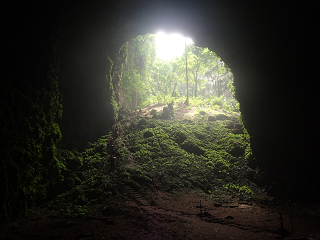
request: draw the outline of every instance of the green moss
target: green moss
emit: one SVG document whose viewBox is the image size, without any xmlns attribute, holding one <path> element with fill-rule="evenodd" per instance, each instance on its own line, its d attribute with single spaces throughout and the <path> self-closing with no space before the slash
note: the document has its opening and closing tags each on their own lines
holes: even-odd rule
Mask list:
<svg viewBox="0 0 320 240">
<path fill-rule="evenodd" d="M 221 201 L 229 194 L 238 196 L 242 198 L 255 198 L 255 192 L 248 186 L 243 185 L 244 173 L 240 173 L 240 169 L 251 154 L 249 137 L 246 132 L 235 133 L 232 127 L 239 123 L 236 117 L 231 117 L 227 120 L 216 121 L 210 122 L 200 114 L 196 114 L 192 119 L 170 120 L 153 119 L 135 120 L 131 122 L 121 122 L 121 134 L 116 141 L 116 145 L 120 153 L 120 165 L 118 169 L 120 178 L 128 185 L 143 196 L 147 197 L 150 192 L 156 187 L 169 192 L 173 192 L 185 187 L 199 189 Z M 74 171 L 79 180 L 72 183 L 68 175 L 69 171 L 62 170 L 59 186 L 65 186 L 65 191 L 51 201 L 48 208 L 74 214 L 91 214 L 94 210 L 106 215 L 118 210 L 119 199 L 129 196 L 120 188 L 124 188 L 113 180 L 110 170 L 110 164 L 108 160 L 108 156 L 105 152 L 105 146 L 111 137 L 110 134 L 100 138 L 97 142 L 88 144 L 87 148 L 82 153 L 63 151 L 61 153 L 62 161 L 67 169 L 73 161 L 78 162 L 71 172 Z M 130 167 L 133 162 L 135 167 Z M 211 108 L 205 111 L 210 112 Z"/>
<path fill-rule="evenodd" d="M 134 149 L 134 155 L 136 164 L 144 171 L 153 173 L 162 182 L 164 189 L 171 190 L 178 189 L 182 186 L 189 186 L 200 187 L 204 192 L 212 191 L 218 187 L 223 191 L 223 184 L 216 179 L 223 179 L 230 181 L 239 177 L 235 171 L 240 158 L 244 159 L 246 157 L 238 152 L 244 153 L 250 149 L 249 138 L 245 134 L 235 134 L 229 126 L 238 123 L 236 118 L 228 117 L 228 120 L 213 122 L 208 122 L 200 113 L 193 119 L 184 119 L 176 121 L 166 121 L 155 119 L 149 119 L 144 126 L 144 129 L 135 131 L 128 135 L 126 143 L 128 149 Z M 144 136 L 148 132 L 148 137 Z"/>
</svg>

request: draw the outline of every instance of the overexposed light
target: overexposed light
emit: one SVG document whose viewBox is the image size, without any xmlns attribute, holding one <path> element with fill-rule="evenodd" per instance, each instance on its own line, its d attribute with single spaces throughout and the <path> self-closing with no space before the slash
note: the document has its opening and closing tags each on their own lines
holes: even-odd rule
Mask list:
<svg viewBox="0 0 320 240">
<path fill-rule="evenodd" d="M 162 32 L 160 32 L 156 34 L 157 52 L 157 57 L 164 60 L 170 60 L 176 56 L 178 57 L 182 55 L 185 49 L 185 37 L 179 34 L 169 34 L 169 35 Z M 187 44 L 188 44 L 192 43 L 192 39 L 188 38 L 187 39 Z"/>
</svg>

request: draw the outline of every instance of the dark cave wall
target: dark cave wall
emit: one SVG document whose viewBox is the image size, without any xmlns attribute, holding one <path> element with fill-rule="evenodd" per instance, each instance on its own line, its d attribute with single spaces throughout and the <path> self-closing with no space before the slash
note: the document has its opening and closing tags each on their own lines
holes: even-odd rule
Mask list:
<svg viewBox="0 0 320 240">
<path fill-rule="evenodd" d="M 8 5 L 6 11 L 3 15 L 6 23 L 2 31 L 2 46 L 1 56 L 3 60 L 1 65 L 0 100 L 0 124 L 1 128 L 0 137 L 1 144 L 0 153 L 0 224 L 7 220 L 16 218 L 22 215 L 32 206 L 45 198 L 48 181 L 57 175 L 61 169 L 60 163 L 54 156 L 57 143 L 62 138 L 58 123 L 62 113 L 61 96 L 58 86 L 58 78 L 60 70 L 59 55 L 59 19 L 48 10 L 56 5 L 49 2 L 44 5 L 39 4 L 37 10 L 27 4 Z M 31 18 L 23 18 L 25 12 L 30 14 Z"/>
<path fill-rule="evenodd" d="M 112 30 L 111 25 L 105 24 L 106 17 L 112 19 L 117 10 L 112 6 L 100 6 L 100 4 L 93 4 L 91 5 L 85 5 L 65 6 L 66 10 L 65 17 L 66 18 L 63 30 L 63 39 L 61 49 L 61 74 L 59 82 L 61 91 L 63 96 L 64 115 L 60 124 L 64 135 L 61 144 L 62 147 L 73 148 L 80 148 L 89 141 L 93 141 L 105 133 L 111 127 L 114 117 L 113 108 L 110 103 L 112 94 L 110 88 L 110 84 L 107 78 L 111 64 L 105 51 L 105 42 L 110 42 L 108 32 Z M 100 11 L 103 7 L 104 11 Z"/>
</svg>

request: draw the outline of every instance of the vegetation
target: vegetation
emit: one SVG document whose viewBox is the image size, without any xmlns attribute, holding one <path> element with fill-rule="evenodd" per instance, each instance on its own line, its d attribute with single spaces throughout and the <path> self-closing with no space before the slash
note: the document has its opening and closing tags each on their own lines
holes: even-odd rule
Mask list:
<svg viewBox="0 0 320 240">
<path fill-rule="evenodd" d="M 47 205 L 49 209 L 69 214 L 86 214 L 104 216 L 124 210 L 123 200 L 135 198 L 129 194 L 123 184 L 130 186 L 133 190 L 151 201 L 153 191 L 158 190 L 174 193 L 186 188 L 194 189 L 202 192 L 219 202 L 227 202 L 234 198 L 245 200 L 260 199 L 264 197 L 255 185 L 246 177 L 259 174 L 246 166 L 252 157 L 249 137 L 239 120 L 239 112 L 227 111 L 228 105 L 207 105 L 211 101 L 206 102 L 206 108 L 191 101 L 191 105 L 187 107 L 181 103 L 174 105 L 174 116 L 170 120 L 161 118 L 162 113 L 158 111 L 159 119 L 152 118 L 151 112 L 156 113 L 151 109 L 145 112 L 127 115 L 122 121 L 116 122 L 120 132 L 115 142 L 120 158 L 116 173 L 112 170 L 110 157 L 106 150 L 106 145 L 112 138 L 112 132 L 102 137 L 96 143 L 89 143 L 86 149 L 82 152 L 58 151 L 58 157 L 60 161 L 65 163 L 66 168 L 57 179 L 59 179 L 49 192 L 56 193 Z"/>
<path fill-rule="evenodd" d="M 116 142 L 121 161 L 118 167 L 118 181 L 114 174 L 105 146 L 112 137 L 111 133 L 101 137 L 97 142 L 91 143 L 82 151 L 57 149 L 57 144 L 62 138 L 58 122 L 62 115 L 61 95 L 58 89 L 59 62 L 58 43 L 54 43 L 50 58 L 41 65 L 46 71 L 33 72 L 25 69 L 24 79 L 14 75 L 9 76 L 12 80 L 0 86 L 4 97 L 1 103 L 2 146 L 1 151 L 1 177 L 0 190 L 4 193 L 0 201 L 2 222 L 22 216 L 35 204 L 46 203 L 47 208 L 70 214 L 83 214 L 92 213 L 105 215 L 121 210 L 121 202 L 128 197 L 122 185 L 124 181 L 143 196 L 148 197 L 156 188 L 171 192 L 185 187 L 199 189 L 209 195 L 220 200 L 227 200 L 228 196 L 238 196 L 244 198 L 255 198 L 256 194 L 251 184 L 245 177 L 246 162 L 251 156 L 249 137 L 239 121 L 238 108 L 229 88 L 232 84 L 232 73 L 216 55 L 208 50 L 190 45 L 187 54 L 171 61 L 162 61 L 157 59 L 153 35 L 149 34 L 129 41 L 121 48 L 117 59 L 111 64 L 109 78 L 113 94 L 110 101 L 114 112 L 114 120 L 118 119 L 122 109 L 122 119 L 116 123 L 122 131 Z M 131 118 L 123 113 L 125 109 L 135 110 L 151 104 L 171 103 L 171 107 L 160 111 L 153 110 L 147 118 Z M 190 99 L 188 106 L 184 106 L 187 92 L 185 81 L 185 56 L 188 60 L 188 71 Z M 179 111 L 187 110 L 188 114 L 178 117 Z M 19 88 L 14 84 L 20 81 Z M 38 81 L 31 81 L 34 76 Z"/>
<path fill-rule="evenodd" d="M 157 58 L 157 53 L 155 35 L 148 34 L 143 36 L 139 36 L 123 45 L 119 52 L 117 60 L 114 66 L 111 70 L 113 76 L 117 76 L 117 80 L 112 79 L 113 88 L 120 107 L 133 110 L 157 103 L 162 104 L 174 101 L 180 98 L 186 99 L 188 92 L 188 97 L 207 99 L 213 96 L 218 97 L 222 97 L 226 100 L 234 100 L 230 88 L 233 80 L 233 76 L 230 69 L 221 60 L 215 53 L 206 48 L 197 47 L 193 43 L 188 46 L 186 52 L 181 56 L 167 61 Z M 188 88 L 186 86 L 186 53 L 187 55 Z"/>
<path fill-rule="evenodd" d="M 61 212 L 68 214 L 72 214 L 81 215 L 91 213 L 102 215 L 109 214 L 113 211 L 119 211 L 122 198 L 118 196 L 119 188 L 112 177 L 110 170 L 110 164 L 108 155 L 107 155 L 105 146 L 108 140 L 107 136 L 105 136 L 100 138 L 98 142 L 89 145 L 84 151 L 80 153 L 76 151 L 60 150 L 57 153 L 59 159 L 66 163 L 66 168 L 57 178 L 56 182 L 50 186 L 49 192 L 51 193 L 51 197 L 47 199 L 48 203 L 46 205 L 48 209 Z"/>
<path fill-rule="evenodd" d="M 122 184 L 124 183 L 146 198 L 150 198 L 155 189 L 172 192 L 187 188 L 199 190 L 219 201 L 228 201 L 232 198 L 255 199 L 263 197 L 253 183 L 247 179 L 248 175 L 257 175 L 257 172 L 247 167 L 247 163 L 252 159 L 250 139 L 240 120 L 237 103 L 233 97 L 234 90 L 232 73 L 218 57 L 211 51 L 191 45 L 185 55 L 170 61 L 163 61 L 156 58 L 155 35 L 139 36 L 123 45 L 115 61 L 112 61 L 109 78 L 113 93 L 112 103 L 117 121 L 116 125 L 121 131 L 115 142 L 120 156 L 116 175 L 113 169 L 109 154 L 106 153 L 106 145 L 112 138 L 112 132 L 102 137 L 96 142 L 88 145 L 84 152 L 57 151 L 58 160 L 64 163 L 66 167 L 49 190 L 53 195 L 49 197 L 47 207 L 52 210 L 73 214 L 90 214 L 107 215 L 121 210 L 123 200 L 134 196 L 129 196 Z M 187 90 L 185 82 L 185 59 L 188 59 L 190 98 L 189 104 L 185 105 Z M 171 103 L 161 111 L 158 111 L 150 107 L 138 112 L 131 112 L 125 109 L 138 110 L 153 103 L 157 105 Z"/>
<path fill-rule="evenodd" d="M 191 116 L 174 121 L 166 121 L 159 119 L 149 119 L 146 124 L 130 134 L 125 135 L 123 140 L 126 144 L 128 149 L 134 153 L 135 158 L 135 162 L 140 169 L 146 172 L 153 174 L 153 177 L 161 181 L 165 190 L 169 191 L 176 190 L 182 187 L 198 187 L 207 193 L 214 192 L 218 196 L 221 189 L 222 183 L 231 182 L 238 185 L 239 181 L 238 168 L 245 159 L 246 148 L 250 148 L 249 139 L 246 134 L 234 134 L 234 131 L 239 132 L 241 127 L 235 115 L 223 115 L 230 120 L 218 121 L 208 121 L 208 114 L 210 114 L 210 108 L 205 111 L 194 111 Z M 216 113 L 213 109 L 211 114 Z M 202 112 L 208 112 L 203 115 Z"/>
</svg>

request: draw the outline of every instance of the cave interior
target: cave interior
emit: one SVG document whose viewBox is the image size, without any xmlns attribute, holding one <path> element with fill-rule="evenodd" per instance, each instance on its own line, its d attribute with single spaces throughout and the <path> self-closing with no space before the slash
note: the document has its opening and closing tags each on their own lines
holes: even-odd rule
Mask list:
<svg viewBox="0 0 320 240">
<path fill-rule="evenodd" d="M 110 76 L 112 76 L 110 59 L 115 59 L 120 47 L 127 41 L 139 35 L 154 33 L 160 29 L 166 32 L 178 32 L 193 39 L 197 46 L 206 47 L 215 52 L 232 69 L 236 91 L 244 124 L 250 135 L 255 160 L 250 167 L 265 170 L 268 181 L 281 182 L 281 188 L 275 188 L 273 194 L 282 194 L 284 185 L 289 189 L 286 194 L 316 200 L 320 190 L 318 150 L 317 105 L 317 87 L 314 63 L 315 43 L 311 6 L 301 6 L 296 2 L 281 4 L 276 1 L 222 1 L 218 0 L 210 1 L 124 1 L 97 1 L 70 3 L 52 1 L 35 5 L 25 3 L 9 6 L 6 15 L 5 37 L 6 41 L 3 45 L 5 49 L 5 81 L 23 89 L 34 88 L 41 88 L 43 80 L 36 78 L 46 70 L 49 56 L 44 53 L 53 46 L 52 38 L 58 38 L 60 59 L 59 89 L 62 95 L 63 119 L 59 122 L 63 138 L 75 138 L 87 141 L 103 134 L 112 124 L 114 119 L 111 103 Z M 26 84 L 23 80 L 25 75 L 29 80 Z M 8 93 L 2 93 L 2 99 L 6 98 Z"/>
</svg>

